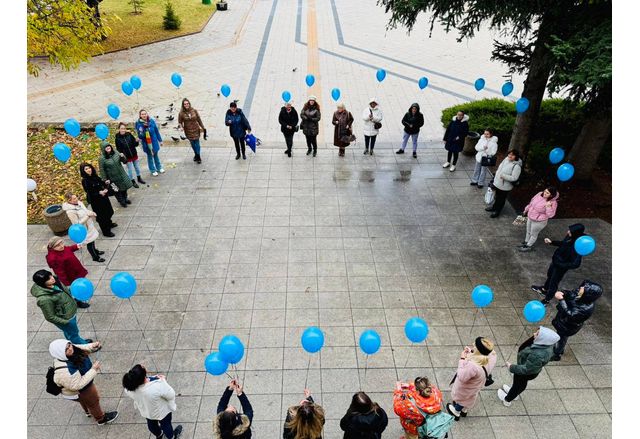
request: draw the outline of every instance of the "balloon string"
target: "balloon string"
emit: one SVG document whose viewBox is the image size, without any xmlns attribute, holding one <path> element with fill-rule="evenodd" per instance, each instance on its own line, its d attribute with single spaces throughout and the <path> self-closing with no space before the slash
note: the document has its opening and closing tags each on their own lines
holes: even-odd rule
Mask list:
<svg viewBox="0 0 640 439">
<path fill-rule="evenodd" d="M 477 308 L 476 309 L 476 313 L 475 313 L 471 329 L 469 334 L 472 335 L 476 320 L 478 314 L 481 308 L 479 307 Z"/>
<path fill-rule="evenodd" d="M 519 340 L 521 339 L 525 332 L 527 328 L 526 326 L 523 326 L 523 329 L 520 335 L 517 340 Z M 507 360 L 507 362 L 509 362 L 511 358 L 513 351 L 512 352 L 511 351 Z M 517 350 L 518 346 L 518 341 L 517 341 L 515 346 L 514 350 Z"/>
<path fill-rule="evenodd" d="M 409 352 L 408 354 L 403 368 L 406 368 L 407 366 L 407 364 L 412 352 L 412 346 L 409 347 Z"/>
<path fill-rule="evenodd" d="M 229 373 L 229 372 L 225 372 L 226 375 L 233 380 L 236 379 L 231 375 Z"/>
<path fill-rule="evenodd" d="M 364 378 L 363 382 L 364 381 L 366 385 L 366 381 L 367 371 L 368 358 L 369 354 L 365 355 L 365 365 Z M 362 382 L 361 384 L 361 392 L 362 390 Z"/>
<path fill-rule="evenodd" d="M 139 329 L 140 329 L 142 333 L 142 337 L 149 353 L 149 357 L 150 357 L 156 372 L 160 372 L 156 364 L 150 349 L 149 344 L 145 336 L 145 332 L 141 325 L 139 321 L 132 303 L 129 297 L 127 299 L 130 305 L 135 319 Z"/>
<path fill-rule="evenodd" d="M 306 373 L 304 389 L 307 389 L 308 380 L 311 357 L 311 354 L 309 354 L 308 359 L 308 363 Z"/>
<path fill-rule="evenodd" d="M 94 333 L 95 341 L 98 341 L 98 337 L 95 327 L 91 318 L 87 309 L 84 313 L 87 317 L 89 320 L 92 327 L 93 333 Z M 99 351 L 97 351 L 95 352 L 96 360 L 100 361 Z"/>
</svg>

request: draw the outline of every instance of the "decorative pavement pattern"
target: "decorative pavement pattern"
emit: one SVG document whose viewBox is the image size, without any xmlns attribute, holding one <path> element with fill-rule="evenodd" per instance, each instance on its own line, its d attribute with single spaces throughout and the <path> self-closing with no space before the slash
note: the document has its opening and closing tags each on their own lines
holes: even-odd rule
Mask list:
<svg viewBox="0 0 640 439">
<path fill-rule="evenodd" d="M 570 223 L 581 221 L 598 242 L 597 251 L 566 276 L 561 287 L 572 288 L 585 277 L 601 283 L 607 292 L 594 315 L 579 334 L 570 339 L 563 361 L 550 364 L 509 409 L 495 397 L 498 386 L 511 381 L 503 363 L 514 358 L 517 346 L 533 328 L 522 318 L 522 306 L 537 296 L 528 287 L 543 280 L 553 250 L 539 242 L 535 252 L 516 252 L 525 230 L 510 224 L 516 215 L 508 205 L 499 219 L 489 220 L 480 191 L 468 185 L 474 159 L 462 156 L 455 173 L 441 168 L 444 155 L 441 142 L 420 142 L 417 159 L 393 154 L 401 135 L 400 118 L 419 90 L 413 79 L 428 75 L 430 84 L 420 102 L 427 120 L 421 141 L 441 137 L 440 109 L 476 97 L 471 83 L 482 75 L 493 90 L 500 89 L 501 66 L 489 62 L 490 32 L 460 46 L 436 28 L 430 41 L 423 31 L 384 31 L 386 17 L 373 1 L 231 1 L 229 12 L 216 14 L 202 34 L 100 57 L 73 73 L 54 72 L 29 80 L 29 120 L 58 122 L 73 116 L 84 122 L 106 120 L 106 103 L 123 100 L 118 84 L 136 72 L 143 78 L 140 100 L 156 104 L 159 112 L 177 95 L 168 82 L 171 71 L 182 72 L 184 92 L 216 127 L 202 151 L 203 165 L 193 163 L 190 147 L 165 147 L 161 152 L 167 173 L 155 178 L 142 171 L 149 185 L 129 191 L 133 204 L 125 209 L 115 206 L 116 238 L 98 240 L 107 262 L 93 263 L 84 251 L 82 258 L 97 289 L 89 310 L 79 310 L 80 334 L 101 340 L 105 346 L 98 356 L 104 367 L 96 380 L 104 409 L 121 411 L 116 423 L 96 427 L 75 404 L 44 392 L 44 375 L 51 362 L 47 344 L 62 334 L 44 319 L 29 293 L 31 273 L 45 267 L 46 242 L 52 234 L 46 226 L 28 226 L 28 438 L 148 438 L 146 424 L 122 391 L 121 378 L 138 361 L 165 374 L 179 396 L 174 421 L 184 426 L 183 438 L 211 438 L 213 414 L 227 378 L 206 376 L 202 361 L 226 333 L 238 334 L 247 348 L 238 370 L 255 411 L 253 431 L 256 438 L 280 438 L 286 409 L 300 400 L 309 356 L 300 348 L 300 336 L 305 327 L 318 324 L 326 334 L 325 348 L 311 360 L 308 386 L 327 414 L 324 438 L 342 438 L 339 423 L 355 391 L 366 390 L 387 412 L 391 420 L 383 438 L 398 438 L 402 432 L 391 405 L 393 382 L 425 375 L 435 380 L 449 402 L 449 385 L 462 347 L 480 334 L 496 340 L 499 359 L 494 374 L 496 384 L 482 391 L 476 408 L 451 429 L 451 438 L 579 438 L 611 437 L 611 225 L 599 220 L 552 220 L 541 236 L 561 237 Z M 320 149 L 316 158 L 306 157 L 301 135 L 296 136 L 293 159 L 288 159 L 275 121 L 281 90 L 289 89 L 296 100 L 310 92 L 303 83 L 307 68 L 318 69 L 316 94 L 322 96 L 325 143 L 331 141 L 329 90 L 338 85 L 356 119 L 371 95 L 379 96 L 387 118 L 373 157 L 362 155 L 362 139 L 341 160 L 331 145 Z M 227 104 L 214 93 L 224 81 L 239 91 L 240 105 L 249 109 L 254 130 L 268 146 L 236 162 L 220 120 Z M 109 280 L 117 271 L 128 271 L 138 279 L 138 291 L 129 304 L 110 295 Z M 366 377 L 357 339 L 364 329 L 376 329 L 383 339 L 380 351 L 368 359 Z M 402 330 L 406 319 L 418 315 L 428 321 L 430 332 L 426 342 L 411 347 Z M 474 284 L 488 283 L 495 292 L 494 302 L 478 316 L 469 295 Z M 380 86 L 373 75 L 378 67 L 387 69 L 388 77 Z M 285 52 L 296 62 L 280 60 Z M 417 47 L 425 53 L 415 60 Z"/>
</svg>

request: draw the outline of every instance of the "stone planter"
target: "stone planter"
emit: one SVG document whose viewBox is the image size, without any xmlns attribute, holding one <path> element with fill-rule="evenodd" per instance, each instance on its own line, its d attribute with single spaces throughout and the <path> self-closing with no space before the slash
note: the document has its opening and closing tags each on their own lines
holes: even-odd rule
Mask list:
<svg viewBox="0 0 640 439">
<path fill-rule="evenodd" d="M 463 150 L 463 154 L 470 156 L 476 154 L 475 146 L 480 138 L 480 133 L 470 131 L 465 139 Z"/>
<path fill-rule="evenodd" d="M 72 224 L 65 212 L 60 204 L 48 206 L 44 211 L 44 216 L 46 220 L 47 224 L 56 236 L 65 236 L 67 233 L 69 228 Z"/>
</svg>

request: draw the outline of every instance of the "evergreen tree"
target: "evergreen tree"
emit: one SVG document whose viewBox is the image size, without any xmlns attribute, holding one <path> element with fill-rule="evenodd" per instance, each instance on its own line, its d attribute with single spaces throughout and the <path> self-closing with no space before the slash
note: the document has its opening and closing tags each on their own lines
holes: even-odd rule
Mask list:
<svg viewBox="0 0 640 439">
<path fill-rule="evenodd" d="M 133 8 L 133 14 L 137 15 L 142 14 L 143 11 L 142 8 L 144 4 L 144 0 L 131 0 L 127 3 L 130 4 Z"/>
<path fill-rule="evenodd" d="M 171 1 L 167 1 L 166 6 L 165 14 L 163 18 L 163 26 L 165 30 L 177 30 L 180 28 L 181 22 L 180 18 L 176 14 L 173 8 Z"/>
</svg>

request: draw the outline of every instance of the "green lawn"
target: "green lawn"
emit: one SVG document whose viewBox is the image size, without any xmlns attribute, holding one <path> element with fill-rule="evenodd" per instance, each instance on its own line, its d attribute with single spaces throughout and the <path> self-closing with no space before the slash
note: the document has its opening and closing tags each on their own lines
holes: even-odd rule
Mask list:
<svg viewBox="0 0 640 439">
<path fill-rule="evenodd" d="M 143 12 L 139 15 L 132 14 L 133 9 L 128 0 L 104 0 L 100 5 L 101 16 L 107 20 L 112 30 L 112 34 L 102 44 L 104 52 L 113 51 L 200 31 L 204 25 L 215 11 L 215 1 L 210 5 L 203 5 L 201 0 L 172 0 L 174 10 L 181 21 L 181 28 L 176 31 L 165 31 L 162 24 L 166 0 L 145 0 L 142 8 Z"/>
</svg>

